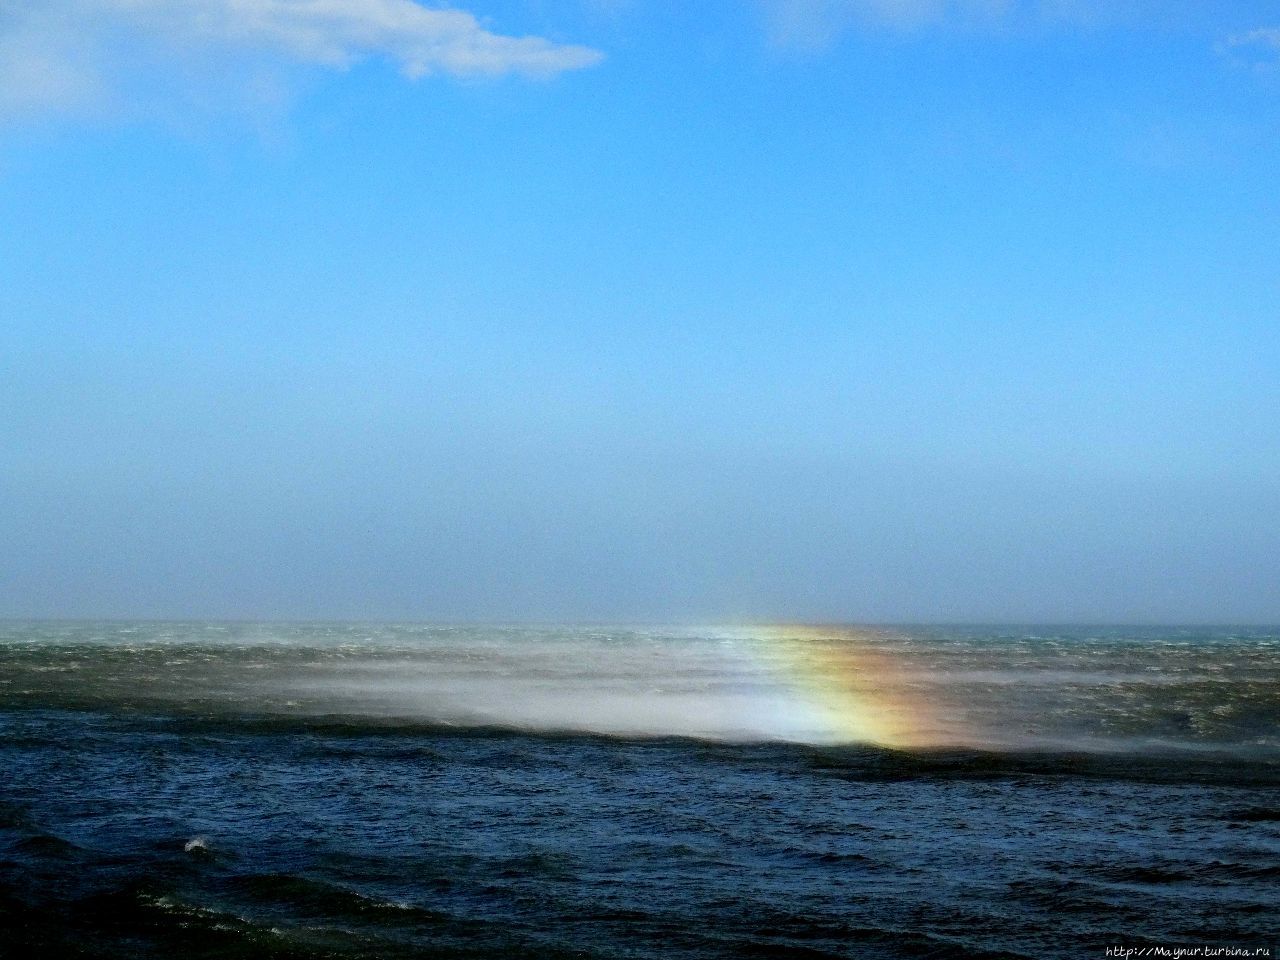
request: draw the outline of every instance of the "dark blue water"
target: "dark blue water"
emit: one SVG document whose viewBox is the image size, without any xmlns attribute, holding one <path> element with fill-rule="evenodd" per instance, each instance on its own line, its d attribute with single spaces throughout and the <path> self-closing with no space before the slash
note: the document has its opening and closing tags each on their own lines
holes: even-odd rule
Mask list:
<svg viewBox="0 0 1280 960">
<path fill-rule="evenodd" d="M 592 732 L 613 705 L 652 726 L 662 710 L 635 693 L 635 635 L 403 632 L 354 642 L 350 627 L 230 628 L 230 638 L 211 639 L 208 625 L 13 625 L 0 646 L 0 955 L 55 957 L 1102 957 L 1109 944 L 1276 946 L 1280 875 L 1280 785 L 1275 636 L 1264 631 L 1207 633 L 1194 640 L 1108 635 L 1099 647 L 1078 636 L 1075 659 L 1027 651 L 1072 649 L 1069 634 L 1032 642 L 1027 632 L 893 631 L 874 640 L 934 665 L 933 689 L 971 732 L 1042 703 L 1014 739 L 1030 743 L 894 747 L 767 738 L 717 738 Z M 550 724 L 496 724 L 406 711 L 402 688 L 367 679 L 374 660 L 402 672 L 409 656 L 454 694 L 491 689 L 503 669 L 508 714 L 547 708 L 552 689 L 569 699 Z M 681 648 L 649 667 L 653 697 L 672 696 L 671 670 L 700 639 L 646 636 L 654 649 Z M 530 677 L 529 650 L 552 636 L 578 645 L 575 666 Z M 707 696 L 741 709 L 744 677 L 730 668 L 699 680 Z M 757 678 L 749 693 L 776 724 L 778 691 Z M 332 672 L 365 676 L 365 711 L 350 684 L 334 690 Z M 583 702 L 584 729 L 564 729 L 575 693 Z M 616 641 L 626 651 L 625 670 L 598 650 Z M 677 690 L 677 727 L 689 724 L 687 690 Z M 1112 718 L 1099 706 L 1110 683 L 1120 705 Z M 1144 658 L 1153 666 L 1144 689 L 1133 677 Z M 1019 682 L 995 668 L 1015 658 Z M 1081 697 L 1103 713 L 1091 726 Z M 969 670 L 937 671 L 961 658 Z"/>
</svg>

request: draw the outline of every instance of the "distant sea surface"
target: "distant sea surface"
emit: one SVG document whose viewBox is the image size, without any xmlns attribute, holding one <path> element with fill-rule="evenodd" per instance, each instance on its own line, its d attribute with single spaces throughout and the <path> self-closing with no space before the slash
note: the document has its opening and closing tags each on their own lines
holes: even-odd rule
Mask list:
<svg viewBox="0 0 1280 960">
<path fill-rule="evenodd" d="M 672 628 L 80 622 L 0 624 L 0 956 L 66 958 L 357 958 L 1104 957 L 1108 946 L 1280 947 L 1280 630 L 1259 628 L 769 627 Z"/>
</svg>

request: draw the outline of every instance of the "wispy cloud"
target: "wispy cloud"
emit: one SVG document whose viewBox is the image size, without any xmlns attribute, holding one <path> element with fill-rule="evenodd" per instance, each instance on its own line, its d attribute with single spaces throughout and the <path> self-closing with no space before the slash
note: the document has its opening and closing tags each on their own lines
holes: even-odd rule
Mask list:
<svg viewBox="0 0 1280 960">
<path fill-rule="evenodd" d="M 907 32 L 938 25 L 969 28 L 1034 30 L 1073 27 L 1095 28 L 1118 23 L 1168 23 L 1206 15 L 1190 13 L 1166 0 L 758 0 L 766 19 L 771 40 L 781 47 L 824 49 L 852 27 Z"/>
<path fill-rule="evenodd" d="M 1256 29 L 1228 37 L 1219 47 L 1219 52 L 1248 55 L 1256 68 L 1269 69 L 1280 67 L 1280 28 L 1270 27 Z"/>
<path fill-rule="evenodd" d="M 1226 35 L 1215 45 L 1216 51 L 1223 60 L 1235 68 L 1249 71 L 1256 77 L 1269 84 L 1273 84 L 1280 75 L 1280 27 L 1260 27 Z"/>
<path fill-rule="evenodd" d="M 1256 46 L 1280 51 L 1280 28 L 1260 28 L 1229 38 L 1228 43 L 1233 46 Z"/>
<path fill-rule="evenodd" d="M 763 0 L 772 41 L 780 45 L 807 48 L 821 48 L 830 44 L 848 27 L 859 23 L 907 29 L 952 17 L 987 20 L 1003 17 L 1013 5 L 1013 0 Z"/>
<path fill-rule="evenodd" d="M 110 95 L 128 56 L 119 51 L 140 46 L 178 66 L 187 58 L 219 53 L 264 55 L 289 63 L 343 70 L 367 58 L 393 61 L 404 76 L 414 79 L 433 73 L 464 77 L 512 74 L 543 77 L 596 64 L 603 58 L 597 50 L 532 36 L 517 37 L 495 33 L 468 11 L 430 8 L 409 0 L 40 0 L 0 0 L 0 114 L 74 107 Z"/>
</svg>

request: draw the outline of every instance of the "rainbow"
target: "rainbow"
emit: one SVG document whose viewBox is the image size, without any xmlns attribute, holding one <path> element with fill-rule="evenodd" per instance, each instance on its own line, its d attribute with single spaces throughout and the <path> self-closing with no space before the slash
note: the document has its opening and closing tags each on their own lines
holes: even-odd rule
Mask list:
<svg viewBox="0 0 1280 960">
<path fill-rule="evenodd" d="M 929 746 L 963 741 L 962 733 L 942 717 L 936 697 L 937 687 L 918 671 L 907 669 L 903 649 L 880 635 L 847 627 L 795 625 L 742 628 L 738 636 L 749 643 L 754 658 L 787 689 L 797 709 L 803 711 L 818 740 L 833 743 L 860 743 L 898 748 Z"/>
</svg>

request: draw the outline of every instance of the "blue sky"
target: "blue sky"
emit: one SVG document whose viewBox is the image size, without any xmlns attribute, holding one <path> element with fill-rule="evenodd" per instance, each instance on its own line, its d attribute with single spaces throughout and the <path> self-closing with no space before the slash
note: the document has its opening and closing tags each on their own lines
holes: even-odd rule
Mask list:
<svg viewBox="0 0 1280 960">
<path fill-rule="evenodd" d="M 1280 621 L 1280 5 L 902 0 L 769 0 L 740 4 L 507 0 L 443 12 L 404 0 L 51 0 L 0 8 L 0 615 L 486 619 Z"/>
</svg>

